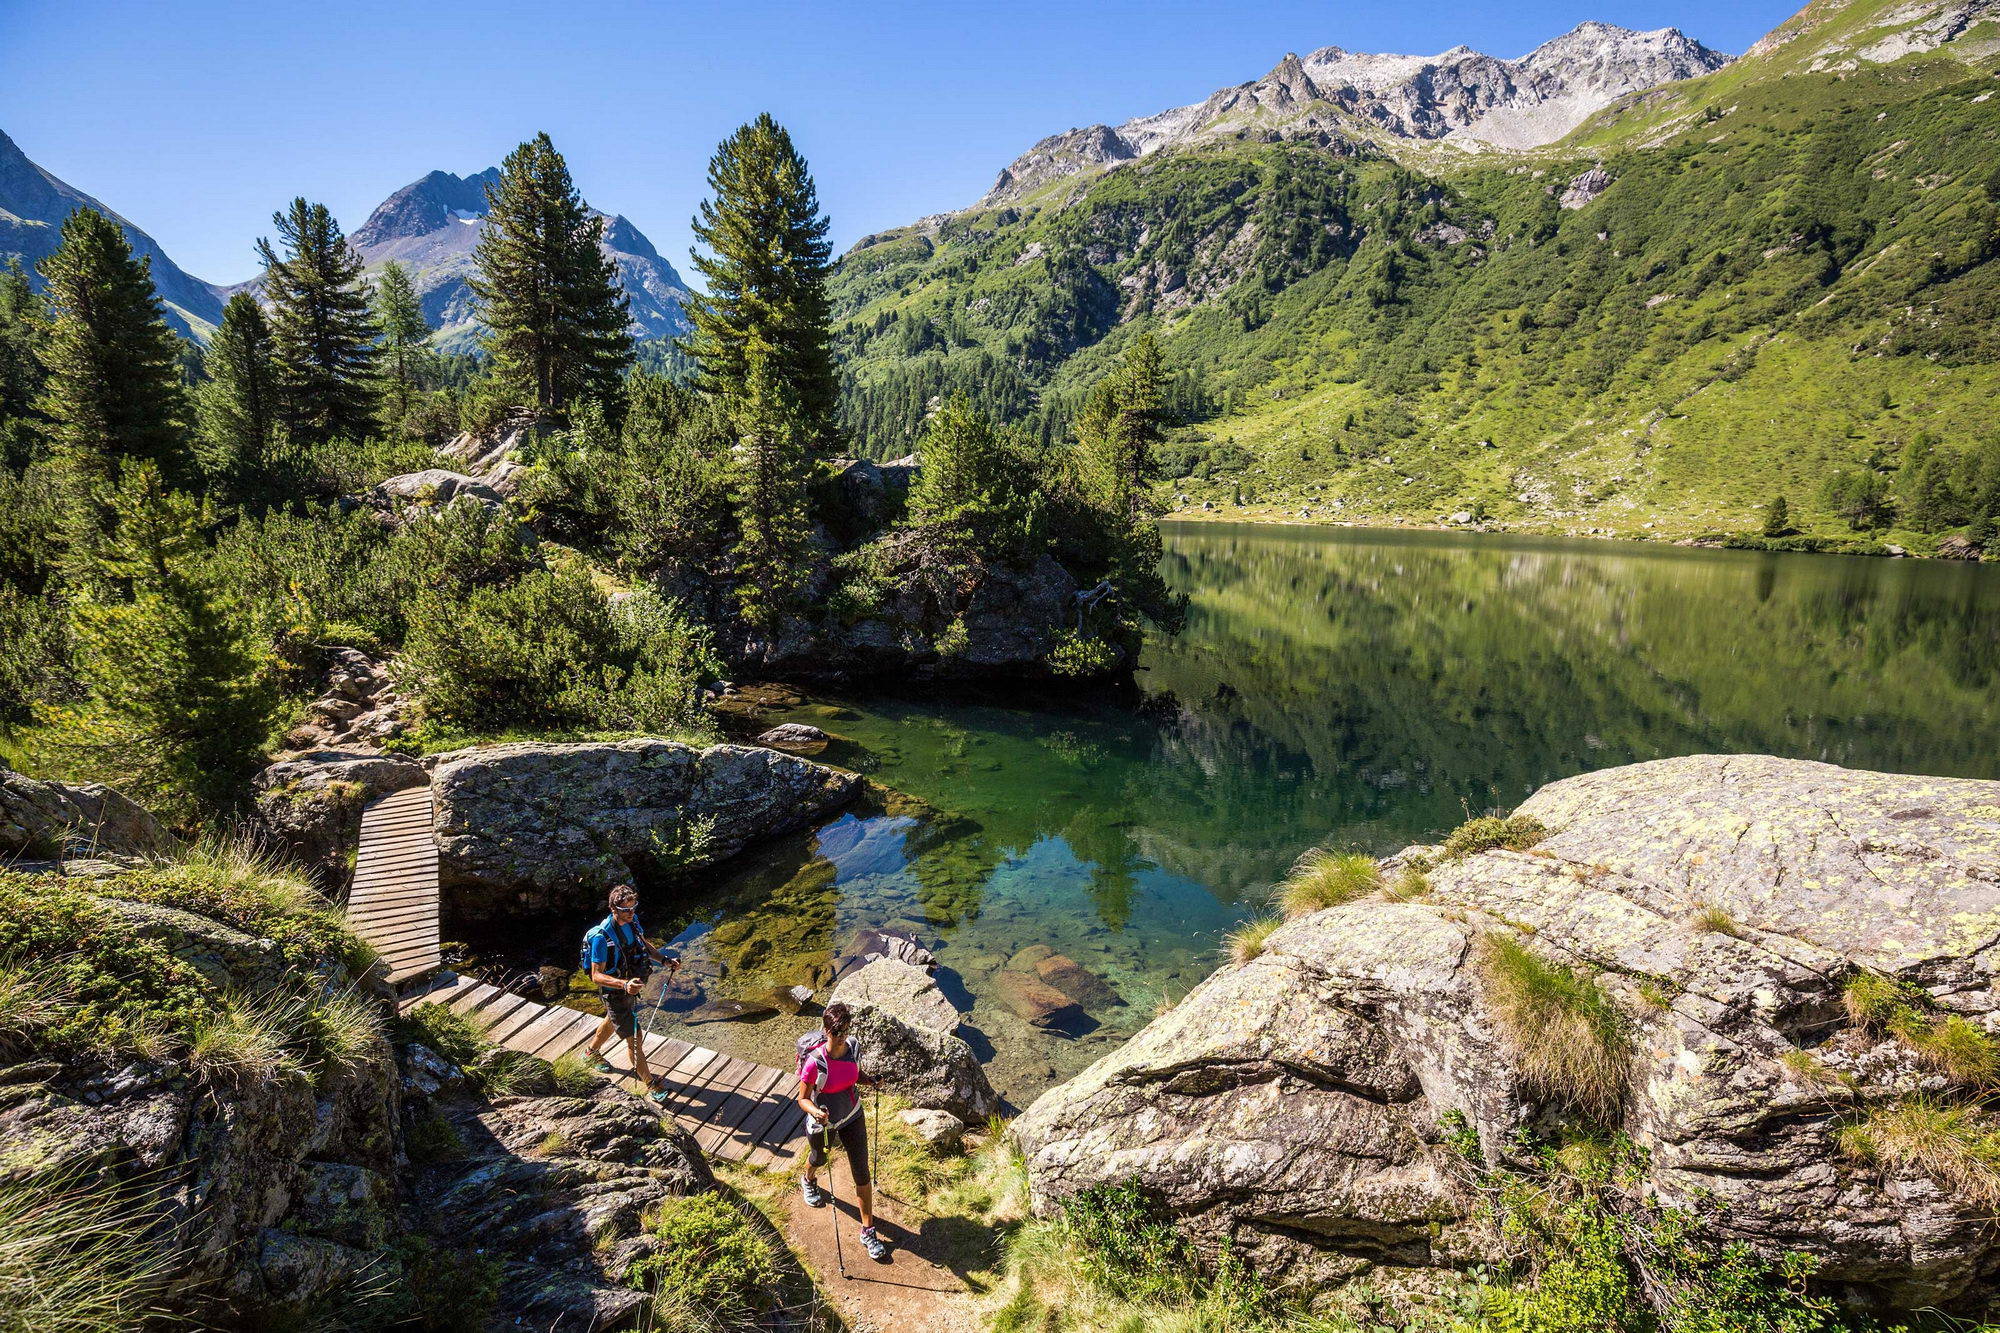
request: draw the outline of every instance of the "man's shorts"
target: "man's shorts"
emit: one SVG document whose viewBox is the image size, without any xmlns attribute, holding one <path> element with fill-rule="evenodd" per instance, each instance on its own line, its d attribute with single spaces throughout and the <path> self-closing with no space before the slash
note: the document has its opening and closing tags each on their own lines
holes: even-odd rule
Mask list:
<svg viewBox="0 0 2000 1333">
<path fill-rule="evenodd" d="M 599 992 L 606 1006 L 607 1015 L 611 1020 L 618 1037 L 630 1039 L 636 1032 L 636 997 L 622 990 L 599 987 Z"/>
</svg>

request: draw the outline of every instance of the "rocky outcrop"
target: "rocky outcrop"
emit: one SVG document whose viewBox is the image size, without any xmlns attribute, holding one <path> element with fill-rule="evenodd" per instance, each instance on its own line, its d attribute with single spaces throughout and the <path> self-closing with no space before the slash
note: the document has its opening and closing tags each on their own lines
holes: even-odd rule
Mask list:
<svg viewBox="0 0 2000 1333">
<path fill-rule="evenodd" d="M 74 857 L 145 857 L 165 852 L 175 844 L 171 834 L 147 811 L 115 789 L 96 783 L 71 784 L 26 778 L 0 762 L 0 863 L 23 859 L 64 859 Z"/>
<path fill-rule="evenodd" d="M 1252 962 L 1223 968 L 1127 1045 L 1042 1097 L 1016 1125 L 1040 1204 L 1098 1183 L 1134 1181 L 1177 1213 L 1188 1233 L 1211 1245 L 1228 1238 L 1256 1271 L 1304 1282 L 1501 1258 L 1477 1200 L 1456 1182 L 1446 1116 L 1462 1116 L 1487 1167 L 1528 1167 L 1524 1143 L 1576 1117 L 1529 1065 L 1481 960 L 1495 937 L 1591 978 L 1619 1013 L 1630 1055 L 1611 1125 L 1645 1151 L 1650 1198 L 1704 1215 L 1720 1238 L 1813 1257 L 1820 1278 L 1865 1301 L 1907 1308 L 1989 1292 L 2000 1249 L 1985 1207 L 1908 1166 L 1863 1163 L 1841 1155 L 1835 1136 L 1843 1124 L 1946 1082 L 1895 1038 L 1853 1028 L 1841 1009 L 1844 985 L 1865 970 L 1911 984 L 1937 1013 L 2000 1031 L 1994 996 L 2000 946 L 2000 783 L 1878 774 L 1758 756 L 1697 756 L 1611 770 L 1552 783 L 1520 808 L 1555 832 L 1527 853 L 1495 849 L 1437 865 L 1421 900 L 1364 899 L 1286 923 Z"/>
<path fill-rule="evenodd" d="M 403 735 L 409 729 L 408 702 L 393 682 L 387 660 L 347 647 L 336 646 L 325 649 L 326 661 L 317 698 L 307 705 L 305 719 L 284 737 L 287 750 L 308 750 L 341 747 L 375 747 L 387 740 Z"/>
<path fill-rule="evenodd" d="M 911 1023 L 872 1003 L 855 1007 L 853 1031 L 861 1049 L 861 1072 L 907 1100 L 913 1108 L 946 1112 L 971 1125 L 979 1125 L 1003 1111 L 1005 1105 L 990 1084 L 979 1061 L 965 1041 L 950 1033 Z"/>
<path fill-rule="evenodd" d="M 372 493 L 378 504 L 391 512 L 400 513 L 408 509 L 442 509 L 460 500 L 467 500 L 497 511 L 504 506 L 503 496 L 494 487 L 465 474 L 434 468 L 387 478 L 376 485 Z"/>
<path fill-rule="evenodd" d="M 924 968 L 890 958 L 881 958 L 865 964 L 841 978 L 831 994 L 830 1001 L 876 1006 L 916 1026 L 946 1033 L 956 1030 L 962 1015 L 943 994 L 931 974 Z"/>
<path fill-rule="evenodd" d="M 330 749 L 292 755 L 268 766 L 256 777 L 256 800 L 250 821 L 265 844 L 285 858 L 311 870 L 322 889 L 335 893 L 345 889 L 348 869 L 347 855 L 357 846 L 362 809 L 375 798 L 425 782 L 423 767 L 411 758 L 369 751 Z"/>
<path fill-rule="evenodd" d="M 612 743 L 516 743 L 451 752 L 431 760 L 442 878 L 455 910 L 478 919 L 517 911 L 597 906 L 610 884 L 645 880 L 661 872 L 720 861 L 758 840 L 798 829 L 854 797 L 860 778 L 795 756 L 733 744 L 700 749 L 674 741 L 642 738 Z"/>
</svg>

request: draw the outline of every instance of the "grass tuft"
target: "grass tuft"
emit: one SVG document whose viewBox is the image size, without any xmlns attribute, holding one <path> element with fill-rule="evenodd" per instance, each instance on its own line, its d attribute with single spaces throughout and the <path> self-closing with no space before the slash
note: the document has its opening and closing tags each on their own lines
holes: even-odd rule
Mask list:
<svg viewBox="0 0 2000 1333">
<path fill-rule="evenodd" d="M 384 1031 L 383 1011 L 379 1003 L 361 992 L 349 988 L 314 1006 L 308 1021 L 321 1063 L 315 1074 L 322 1078 L 329 1074 L 347 1075 L 386 1066 L 391 1057 Z"/>
<path fill-rule="evenodd" d="M 1889 1167 L 1921 1171 L 1953 1193 L 1985 1209 L 2000 1207 L 2000 1126 L 1977 1108 L 1918 1097 L 1876 1110 L 1836 1131 L 1836 1142 L 1844 1155 Z"/>
<path fill-rule="evenodd" d="M 1325 848 L 1312 848 L 1300 857 L 1274 894 L 1274 903 L 1287 920 L 1349 902 L 1379 891 L 1383 883 L 1380 869 L 1372 858 L 1356 853 L 1337 853 Z"/>
<path fill-rule="evenodd" d="M 587 1062 L 580 1052 L 568 1052 L 551 1063 L 551 1074 L 557 1093 L 569 1097 L 586 1098 L 595 1094 L 602 1084 L 602 1078 Z"/>
<path fill-rule="evenodd" d="M 45 1178 L 0 1184 L 0 1327 L 43 1333 L 115 1333 L 150 1326 L 149 1317 L 158 1313 L 154 1302 L 173 1274 L 173 1257 L 165 1247 L 145 1240 L 154 1226 L 142 1204 L 108 1184 Z"/>
<path fill-rule="evenodd" d="M 1538 956 L 1511 937 L 1489 933 L 1480 944 L 1479 965 L 1487 999 L 1500 1028 L 1515 1053 L 1524 1081 L 1536 1092 L 1602 1123 L 1614 1123 L 1620 1112 L 1630 1076 L 1631 1048 L 1622 1014 L 1589 975 Z"/>
<path fill-rule="evenodd" d="M 204 882 L 227 900 L 255 902 L 269 916 L 281 918 L 295 917 L 328 910 L 329 904 L 296 869 L 253 840 L 244 836 L 210 835 L 177 854 L 178 870 L 185 877 Z"/>
<path fill-rule="evenodd" d="M 1856 1083 L 1853 1077 L 1827 1065 L 1820 1057 L 1803 1048 L 1785 1051 L 1779 1058 L 1779 1064 L 1802 1085 L 1818 1088 L 1851 1088 Z"/>
<path fill-rule="evenodd" d="M 1897 1034 L 1922 1061 L 1960 1085 L 1977 1088 L 1991 1084 L 2000 1073 L 2000 1046 L 1982 1029 L 1962 1016 L 1953 1015 L 1906 1030 L 1899 1029 Z"/>
<path fill-rule="evenodd" d="M 1734 938 L 1741 938 L 1743 928 L 1725 908 L 1715 904 L 1703 904 L 1690 916 L 1689 925 L 1698 932 L 1720 934 Z"/>
<path fill-rule="evenodd" d="M 1397 878 L 1385 891 L 1385 897 L 1391 901 L 1406 902 L 1417 901 L 1428 897 L 1432 891 L 1433 886 L 1427 874 L 1413 867 L 1404 869 Z"/>
<path fill-rule="evenodd" d="M 72 992 L 60 969 L 62 959 L 45 961 L 0 961 L 0 1050 L 24 1048 L 42 1029 L 56 1021 L 65 1013 Z"/>
<path fill-rule="evenodd" d="M 1530 816 L 1511 815 L 1506 817 L 1485 816 L 1471 819 L 1450 833 L 1442 844 L 1442 853 L 1446 860 L 1459 860 L 1484 851 L 1499 849 L 1525 852 L 1550 836 L 1550 830 Z"/>
<path fill-rule="evenodd" d="M 1918 996 L 1913 988 L 1876 973 L 1858 972 L 1843 988 L 1843 1006 L 1851 1022 L 1859 1026 L 1885 1030 L 1890 1022 L 1912 1007 Z"/>
<path fill-rule="evenodd" d="M 309 1000 L 296 994 L 276 993 L 262 996 L 226 995 L 217 1009 L 194 1020 L 188 1037 L 187 1056 L 191 1067 L 208 1082 L 239 1087 L 263 1083 L 307 1070 L 296 1050 L 301 1035 L 313 1015 Z"/>
<path fill-rule="evenodd" d="M 1223 952 L 1229 961 L 1238 966 L 1246 964 L 1262 954 L 1270 935 L 1284 923 L 1280 917 L 1266 915 L 1251 919 L 1224 935 Z"/>
</svg>

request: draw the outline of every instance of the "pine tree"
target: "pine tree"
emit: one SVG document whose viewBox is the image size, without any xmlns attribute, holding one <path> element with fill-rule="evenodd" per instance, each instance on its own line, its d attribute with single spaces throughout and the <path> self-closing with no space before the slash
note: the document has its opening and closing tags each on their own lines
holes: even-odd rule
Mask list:
<svg viewBox="0 0 2000 1333">
<path fill-rule="evenodd" d="M 18 470 L 36 457 L 42 447 L 40 414 L 33 408 L 42 391 L 43 371 L 36 350 L 46 332 L 48 317 L 45 302 L 33 288 L 17 256 L 0 269 L 0 466 Z"/>
<path fill-rule="evenodd" d="M 190 470 L 185 427 L 185 402 L 179 370 L 180 343 L 164 321 L 146 262 L 134 258 L 119 226 L 92 209 L 79 209 L 64 220 L 62 245 L 40 265 L 48 286 L 50 324 L 38 352 L 46 376 L 35 408 L 44 415 L 62 481 L 69 543 L 79 553 L 117 523 L 111 504 L 129 467 L 147 463 L 171 484 L 181 484 Z"/>
<path fill-rule="evenodd" d="M 1143 334 L 1088 395 L 1077 423 L 1080 462 L 1092 501 L 1109 512 L 1136 519 L 1150 515 L 1151 508 L 1145 485 L 1153 469 L 1153 450 L 1162 439 L 1165 416 L 1165 388 L 1161 355 L 1155 339 Z"/>
<path fill-rule="evenodd" d="M 412 392 L 421 386 L 427 369 L 429 328 L 406 266 L 393 260 L 383 265 L 374 290 L 374 315 L 382 334 L 383 370 L 395 422 L 400 423 L 408 414 Z"/>
<path fill-rule="evenodd" d="M 764 349 L 770 372 L 796 406 L 812 449 L 826 451 L 834 444 L 838 388 L 829 327 L 827 219 L 820 213 L 816 189 L 806 163 L 783 128 L 765 113 L 724 140 L 710 161 L 708 179 L 713 197 L 703 202 L 692 231 L 711 253 L 694 255 L 694 265 L 707 281 L 707 295 L 688 308 L 696 331 L 690 349 L 698 365 L 702 390 L 732 402 L 748 399 L 753 349 Z"/>
<path fill-rule="evenodd" d="M 941 407 L 932 417 L 919 445 L 923 464 L 910 493 L 908 510 L 912 524 L 937 529 L 951 540 L 964 543 L 975 555 L 1001 559 L 1023 550 L 1031 520 L 1023 491 L 1030 485 L 1029 473 L 1001 433 L 975 414 L 963 394 Z"/>
<path fill-rule="evenodd" d="M 805 418 L 787 382 L 775 370 L 776 357 L 754 342 L 749 348 L 746 393 L 734 415 L 741 432 L 733 497 L 740 531 L 734 560 L 738 602 L 746 623 L 767 629 L 796 604 L 810 573 L 811 533 L 807 515 L 807 487 L 810 441 Z"/>
<path fill-rule="evenodd" d="M 196 393 L 204 445 L 204 465 L 211 474 L 228 479 L 239 493 L 256 485 L 266 470 L 276 423 L 277 393 L 274 377 L 272 332 L 263 312 L 253 297 L 239 292 L 226 304 L 220 326 L 206 350 L 203 365 L 207 380 Z"/>
<path fill-rule="evenodd" d="M 222 811 L 238 799 L 274 717 L 277 699 L 264 658 L 252 647 L 241 625 L 190 569 L 186 557 L 197 545 L 198 508 L 189 497 L 169 490 L 153 464 L 138 461 L 127 469 L 126 486 L 112 499 L 119 519 L 98 557 L 105 567 L 98 591 L 76 602 L 71 624 L 78 678 L 87 695 L 81 705 L 44 705 L 36 711 L 47 749 L 83 771 L 112 782 L 149 805 L 186 819 Z"/>
<path fill-rule="evenodd" d="M 1786 496 L 1780 494 L 1772 500 L 1767 509 L 1762 535 L 1768 539 L 1790 535 L 1792 531 L 1789 518 L 1789 505 Z"/>
<path fill-rule="evenodd" d="M 574 186 L 565 162 L 545 133 L 517 147 L 503 162 L 501 179 L 487 189 L 488 212 L 475 255 L 478 271 L 471 282 L 487 332 L 485 342 L 498 374 L 540 412 L 560 416 L 582 400 L 610 398 L 631 361 L 628 301 L 617 282 L 616 268 L 599 247 L 605 219 L 591 215 Z"/>
<path fill-rule="evenodd" d="M 267 238 L 257 241 L 257 252 L 264 265 L 263 294 L 269 305 L 282 419 L 290 434 L 301 443 L 317 446 L 337 438 L 361 439 L 374 431 L 372 380 L 377 332 L 361 280 L 362 263 L 326 206 L 295 197 L 287 210 L 273 215 L 284 258 Z"/>
</svg>

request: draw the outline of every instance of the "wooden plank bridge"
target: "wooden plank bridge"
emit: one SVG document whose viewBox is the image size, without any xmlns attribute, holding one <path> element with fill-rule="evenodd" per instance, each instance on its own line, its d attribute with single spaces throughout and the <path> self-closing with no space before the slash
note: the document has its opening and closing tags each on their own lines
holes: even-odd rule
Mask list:
<svg viewBox="0 0 2000 1333">
<path fill-rule="evenodd" d="M 427 785 L 382 796 L 364 809 L 355 872 L 347 908 L 351 928 L 381 955 L 392 986 L 428 979 L 428 986 L 407 986 L 399 1003 L 405 1011 L 421 1003 L 441 1003 L 477 1022 L 498 1045 L 551 1061 L 583 1050 L 602 1019 L 578 1010 L 554 1006 L 444 971 L 439 946 L 439 884 L 432 790 Z M 669 1097 L 661 1113 L 686 1129 L 710 1155 L 766 1166 L 788 1166 L 795 1154 L 804 1119 L 792 1095 L 794 1074 L 729 1056 L 655 1033 L 645 1033 L 643 1048 L 652 1073 L 665 1075 Z M 634 1078 L 625 1042 L 614 1035 L 605 1046 L 604 1055 L 621 1077 Z"/>
</svg>

